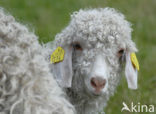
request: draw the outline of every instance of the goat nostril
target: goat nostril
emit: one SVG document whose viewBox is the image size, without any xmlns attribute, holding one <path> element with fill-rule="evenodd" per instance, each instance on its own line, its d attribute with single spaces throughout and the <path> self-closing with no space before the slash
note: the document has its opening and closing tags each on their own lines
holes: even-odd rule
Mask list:
<svg viewBox="0 0 156 114">
<path fill-rule="evenodd" d="M 92 77 L 91 81 L 91 85 L 95 88 L 97 87 L 94 77 L 93 79 Z"/>
<path fill-rule="evenodd" d="M 102 89 L 105 85 L 106 83 L 106 80 L 102 80 L 101 85 Z"/>
</svg>

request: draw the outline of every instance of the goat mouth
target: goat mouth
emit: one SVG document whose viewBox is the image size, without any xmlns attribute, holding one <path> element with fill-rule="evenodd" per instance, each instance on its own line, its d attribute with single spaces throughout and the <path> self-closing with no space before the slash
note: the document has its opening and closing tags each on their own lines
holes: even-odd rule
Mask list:
<svg viewBox="0 0 156 114">
<path fill-rule="evenodd" d="M 98 97 L 102 95 L 100 94 L 93 93 L 91 94 L 95 97 Z"/>
<path fill-rule="evenodd" d="M 100 91 L 100 93 L 96 93 L 93 91 L 88 91 L 89 96 L 92 97 L 100 97 L 102 95 Z"/>
<path fill-rule="evenodd" d="M 102 95 L 102 91 L 92 91 L 91 93 L 95 96 L 101 96 Z"/>
<path fill-rule="evenodd" d="M 97 94 L 93 92 L 88 91 L 87 93 L 90 98 L 97 98 L 101 96 L 101 94 Z"/>
<path fill-rule="evenodd" d="M 91 91 L 86 88 L 86 92 L 85 93 L 90 97 L 99 97 L 101 95 L 99 94 L 94 93 L 96 92 Z"/>
</svg>

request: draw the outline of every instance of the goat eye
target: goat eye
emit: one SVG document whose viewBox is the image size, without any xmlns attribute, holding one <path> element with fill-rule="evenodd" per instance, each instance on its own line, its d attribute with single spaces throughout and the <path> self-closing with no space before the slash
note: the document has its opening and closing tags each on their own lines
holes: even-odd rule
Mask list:
<svg viewBox="0 0 156 114">
<path fill-rule="evenodd" d="M 118 52 L 118 56 L 121 57 L 123 55 L 124 51 L 124 49 L 120 49 Z"/>
<path fill-rule="evenodd" d="M 80 44 L 76 43 L 74 45 L 73 43 L 73 48 L 77 50 L 81 50 L 82 51 L 83 50 Z"/>
</svg>

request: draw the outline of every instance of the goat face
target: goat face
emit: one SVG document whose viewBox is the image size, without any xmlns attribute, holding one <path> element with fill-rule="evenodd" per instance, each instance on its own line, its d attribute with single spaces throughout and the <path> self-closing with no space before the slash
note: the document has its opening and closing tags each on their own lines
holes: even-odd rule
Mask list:
<svg viewBox="0 0 156 114">
<path fill-rule="evenodd" d="M 107 94 L 109 88 L 114 88 L 114 85 L 117 85 L 120 79 L 120 74 L 119 76 L 122 67 L 122 63 L 121 58 L 124 58 L 124 52 L 119 54 L 118 49 L 119 51 L 119 46 L 117 49 L 117 45 L 113 47 L 107 48 L 104 44 L 106 43 L 101 43 L 97 41 L 95 45 L 91 45 L 91 42 L 87 41 L 81 41 L 84 40 L 79 38 L 77 41 L 76 39 L 72 45 L 73 47 L 72 58 L 72 62 L 73 74 L 72 87 L 74 91 L 84 93 L 88 95 L 95 96 L 99 96 Z M 97 46 L 101 45 L 101 47 L 99 47 Z"/>
<path fill-rule="evenodd" d="M 123 42 L 119 44 L 117 43 L 112 43 L 107 40 L 103 42 L 99 41 L 98 40 L 98 36 L 97 39 L 95 43 L 79 38 L 74 39 L 72 40 L 74 41 L 67 45 L 61 45 L 65 51 L 65 56 L 63 61 L 54 65 L 53 66 L 53 72 L 56 73 L 55 76 L 59 83 L 62 87 L 72 88 L 72 90 L 78 94 L 83 94 L 91 96 L 103 96 L 109 93 L 113 92 L 119 81 L 121 77 L 120 73 L 122 70 L 122 65 L 124 62 L 126 58 L 126 54 L 129 53 L 126 48 L 126 47 Z M 134 81 L 136 80 L 132 80 L 130 81 Z"/>
</svg>

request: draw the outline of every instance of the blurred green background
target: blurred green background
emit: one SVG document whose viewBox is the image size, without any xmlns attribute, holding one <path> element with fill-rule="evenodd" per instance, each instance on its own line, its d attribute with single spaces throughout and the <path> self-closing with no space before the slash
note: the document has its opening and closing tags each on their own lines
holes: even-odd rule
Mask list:
<svg viewBox="0 0 156 114">
<path fill-rule="evenodd" d="M 35 32 L 39 37 L 39 41 L 44 43 L 53 40 L 54 36 L 64 28 L 69 22 L 71 13 L 80 9 L 84 8 L 113 7 L 121 12 L 125 15 L 127 20 L 131 22 L 134 25 L 132 26 L 133 30 L 132 37 L 136 44 L 139 50 L 137 54 L 140 63 L 139 80 L 138 79 L 139 89 L 137 90 L 128 90 L 127 85 L 125 78 L 123 77 L 119 87 L 118 87 L 117 91 L 113 97 L 111 97 L 105 110 L 106 114 L 132 114 L 125 111 L 121 113 L 121 108 L 123 107 L 122 102 L 124 101 L 129 107 L 132 101 L 134 104 L 138 104 L 155 105 L 155 114 L 156 114 L 156 0 L 0 0 L 0 6 L 4 8 L 14 16 L 17 20 L 26 25 L 30 28 L 30 30 Z M 133 112 L 133 114 L 139 114 L 134 112 Z M 146 112 L 140 113 L 142 114 Z"/>
</svg>

